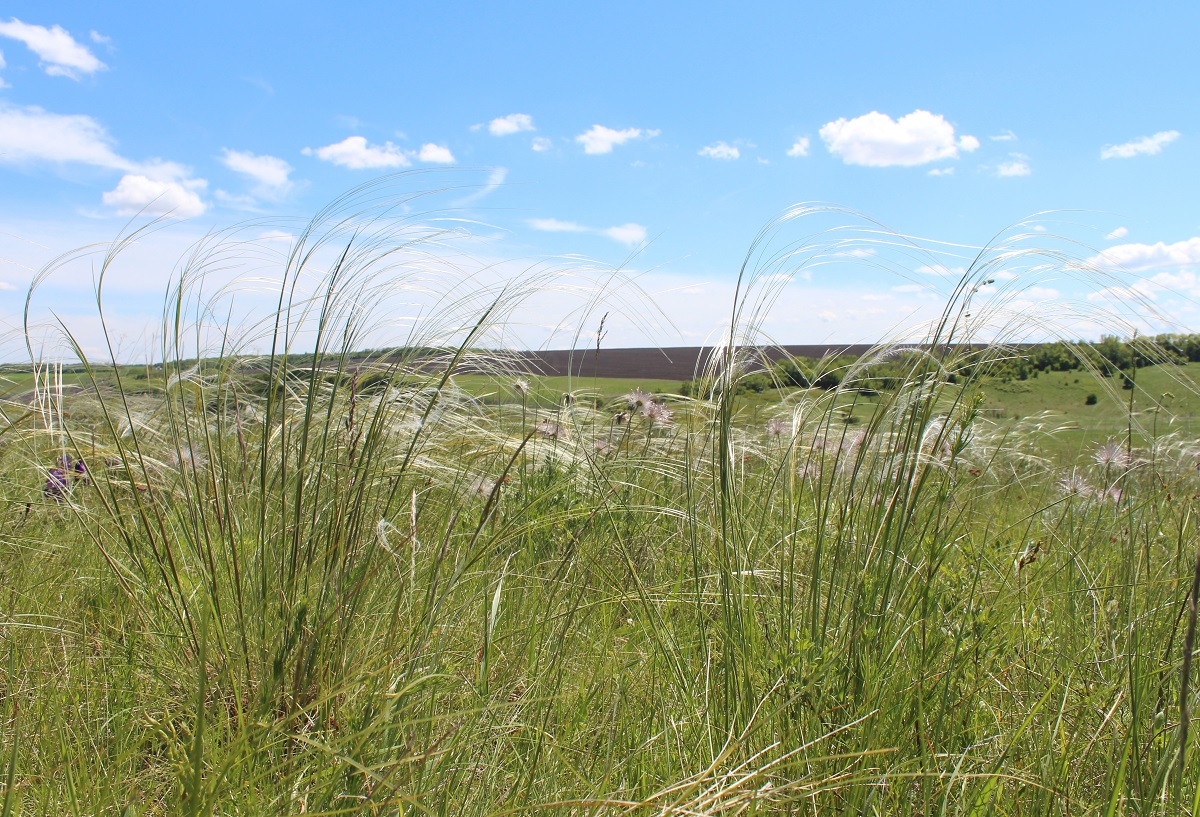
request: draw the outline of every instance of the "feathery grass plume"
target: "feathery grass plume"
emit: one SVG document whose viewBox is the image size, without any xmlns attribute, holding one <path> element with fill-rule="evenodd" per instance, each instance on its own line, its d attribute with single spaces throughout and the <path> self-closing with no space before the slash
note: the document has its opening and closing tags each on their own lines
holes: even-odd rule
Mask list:
<svg viewBox="0 0 1200 817">
<path fill-rule="evenodd" d="M 646 813 L 650 814 L 1100 812 L 1184 813 L 1197 796 L 1197 752 L 1171 714 L 1194 710 L 1178 650 L 1195 646 L 1185 619 L 1200 480 L 1192 441 L 1149 427 L 1147 456 L 1112 479 L 1077 435 L 1071 463 L 1056 460 L 1041 443 L 1071 430 L 1050 413 L 1013 422 L 988 414 L 984 393 L 1029 338 L 1071 333 L 1070 310 L 1043 317 L 1024 310 L 1020 289 L 1056 275 L 1105 277 L 1022 227 L 981 250 L 916 241 L 827 208 L 797 207 L 754 242 L 721 345 L 697 375 L 698 392 L 605 403 L 573 382 L 551 394 L 498 345 L 517 336 L 518 305 L 551 292 L 582 294 L 570 331 L 603 304 L 596 271 L 529 264 L 515 282 L 471 265 L 455 247 L 455 213 L 414 214 L 425 193 L 396 194 L 394 179 L 332 204 L 282 252 L 251 240 L 258 225 L 212 234 L 184 259 L 167 299 L 158 363 L 138 369 L 88 357 L 69 333 L 54 354 L 79 356 L 83 388 L 34 410 L 0 450 L 11 508 L 0 547 L 8 598 L 1 623 L 10 647 L 0 741 L 14 747 L 5 792 L 50 812 L 121 811 L 131 802 L 243 813 Z M 772 368 L 767 314 L 789 277 L 843 263 L 899 274 L 966 254 L 961 281 L 938 277 L 948 300 L 929 324 L 904 328 L 864 356 L 803 363 L 808 382 L 759 415 L 765 395 L 738 397 L 738 383 Z M 64 473 L 70 503 L 39 501 L 47 466 L 63 456 L 87 460 L 89 485 Z M 125 236 L 99 256 L 101 315 L 105 277 L 129 244 Z M 1086 502 L 1059 491 L 1064 472 L 1097 490 Z M 463 385 L 481 373 L 495 386 L 485 397 Z M 28 320 L 29 337 L 53 341 Z"/>
</svg>

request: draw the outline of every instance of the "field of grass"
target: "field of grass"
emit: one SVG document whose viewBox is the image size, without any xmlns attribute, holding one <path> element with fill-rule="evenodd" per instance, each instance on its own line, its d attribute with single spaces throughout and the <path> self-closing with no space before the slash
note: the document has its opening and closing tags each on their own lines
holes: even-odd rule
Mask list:
<svg viewBox="0 0 1200 817">
<path fill-rule="evenodd" d="M 280 312 L 278 353 L 245 372 L 234 355 L 141 373 L 95 366 L 70 389 L 52 375 L 33 385 L 15 374 L 0 419 L 0 815 L 116 814 L 643 815 L 825 814 L 916 815 L 1200 814 L 1200 750 L 1195 739 L 1198 455 L 1193 367 L 1139 370 L 1134 393 L 1075 373 L 1004 382 L 973 360 L 913 358 L 899 389 L 864 395 L 849 376 L 837 390 L 775 390 L 739 397 L 736 360 L 713 373 L 711 399 L 652 396 L 678 383 L 533 381 L 527 390 L 508 375 L 479 376 L 478 337 L 496 303 L 448 319 L 461 344 L 441 362 L 392 360 L 366 388 L 342 348 L 363 317 L 352 270 L 334 269 L 316 311 L 331 326 L 304 367 L 289 361 L 292 313 Z M 185 280 L 166 325 L 180 328 L 162 359 L 186 359 L 187 315 L 227 314 L 193 309 Z M 443 336 L 410 347 L 449 349 Z"/>
</svg>

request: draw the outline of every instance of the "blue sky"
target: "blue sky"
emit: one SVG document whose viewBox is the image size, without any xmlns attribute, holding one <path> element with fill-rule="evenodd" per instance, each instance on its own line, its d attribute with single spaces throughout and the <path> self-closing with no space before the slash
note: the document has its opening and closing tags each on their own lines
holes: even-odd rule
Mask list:
<svg viewBox="0 0 1200 817">
<path fill-rule="evenodd" d="M 1194 4 L 1034 3 L 981 4 L 683 3 L 364 4 L 353 10 L 303 2 L 176 4 L 4 2 L 0 12 L 0 319 L 15 327 L 32 274 L 61 251 L 115 237 L 135 213 L 181 216 L 141 257 L 130 259 L 116 290 L 129 327 L 155 313 L 180 253 L 208 229 L 240 222 L 310 216 L 337 195 L 384 173 L 445 168 L 399 185 L 473 185 L 436 203 L 477 224 L 471 252 L 489 264 L 567 257 L 627 268 L 659 304 L 663 319 L 648 327 L 632 316 L 613 318 L 609 344 L 692 344 L 711 338 L 727 309 L 737 268 L 758 231 L 797 202 L 821 201 L 853 209 L 900 233 L 971 248 L 1037 212 L 1051 211 L 1046 232 L 1079 241 L 1076 255 L 1118 263 L 1132 277 L 1123 284 L 1191 331 L 1200 328 L 1193 302 L 1200 294 L 1200 206 L 1193 189 L 1200 170 Z M 769 332 L 778 342 L 874 341 L 899 322 L 930 316 L 961 261 L 947 257 L 942 275 L 922 273 L 907 255 L 882 262 L 793 274 Z M 1018 308 L 1052 310 L 1057 298 L 1100 308 L 1106 301 L 1100 281 L 1026 279 Z M 45 304 L 85 325 L 87 274 L 52 282 Z M 546 318 L 520 340 L 531 345 L 563 345 Z M 1090 317 L 1063 330 L 1082 335 L 1105 328 Z"/>
</svg>

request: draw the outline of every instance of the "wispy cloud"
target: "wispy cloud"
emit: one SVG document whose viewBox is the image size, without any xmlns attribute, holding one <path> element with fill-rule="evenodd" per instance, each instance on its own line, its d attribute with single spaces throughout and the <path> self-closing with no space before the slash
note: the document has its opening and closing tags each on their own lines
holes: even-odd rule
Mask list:
<svg viewBox="0 0 1200 817">
<path fill-rule="evenodd" d="M 1124 158 L 1130 158 L 1140 155 L 1155 155 L 1160 153 L 1164 147 L 1180 137 L 1180 132 L 1175 130 L 1157 132 L 1151 136 L 1142 137 L 1124 143 L 1106 146 L 1101 152 L 1101 159 Z"/>
<path fill-rule="evenodd" d="M 613 240 L 631 247 L 639 246 L 645 242 L 648 233 L 644 226 L 634 223 L 628 223 L 623 225 L 616 226 L 605 229 L 603 233 Z"/>
<path fill-rule="evenodd" d="M 979 139 L 968 135 L 956 137 L 954 126 L 943 117 L 923 110 L 917 110 L 896 120 L 877 111 L 849 120 L 843 118 L 828 123 L 820 128 L 820 135 L 830 152 L 842 159 L 846 164 L 875 167 L 912 166 L 958 157 L 960 152 L 971 152 L 979 147 Z"/>
<path fill-rule="evenodd" d="M 607 228 L 593 228 L 572 221 L 568 221 L 552 218 L 536 218 L 527 220 L 527 224 L 535 230 L 550 232 L 588 233 L 603 236 L 629 247 L 638 247 L 645 242 L 647 235 L 646 228 L 634 222 Z"/>
<path fill-rule="evenodd" d="M 34 162 L 75 163 L 125 170 L 133 169 L 135 163 L 120 156 L 114 151 L 114 141 L 103 126 L 90 116 L 54 114 L 36 106 L 20 107 L 0 104 L 0 162 L 18 164 Z"/>
<path fill-rule="evenodd" d="M 631 140 L 642 138 L 653 138 L 661 132 L 657 130 L 645 130 L 638 128 L 630 128 L 618 130 L 595 124 L 587 131 L 575 137 L 575 141 L 583 145 L 585 153 L 594 155 L 611 153 L 614 147 L 621 145 Z"/>
<path fill-rule="evenodd" d="M 287 194 L 293 186 L 289 176 L 293 168 L 283 159 L 268 155 L 259 155 L 246 151 L 238 151 L 225 148 L 222 153 L 221 162 L 228 168 L 254 181 L 256 194 L 264 197 L 277 198 Z"/>
<path fill-rule="evenodd" d="M 490 172 L 484 185 L 479 189 L 453 202 L 455 207 L 465 207 L 475 204 L 496 190 L 505 182 L 508 172 L 507 168 L 497 167 Z"/>
<path fill-rule="evenodd" d="M 1107 240 L 1117 240 L 1127 236 L 1129 231 L 1125 226 L 1119 226 L 1105 236 Z"/>
<path fill-rule="evenodd" d="M 534 218 L 526 221 L 533 229 L 546 232 L 591 232 L 592 229 L 571 221 L 565 221 L 553 218 Z"/>
<path fill-rule="evenodd" d="M 133 161 L 117 153 L 114 141 L 100 123 L 87 115 L 65 115 L 52 113 L 35 106 L 19 107 L 0 104 L 0 163 L 65 165 L 80 164 L 124 172 L 116 188 L 102 196 L 104 203 L 117 209 L 120 214 L 131 215 L 141 212 L 151 215 L 172 214 L 179 217 L 189 217 L 202 214 L 208 208 L 201 197 L 208 181 L 194 176 L 191 169 L 177 163 L 156 159 Z"/>
<path fill-rule="evenodd" d="M 531 148 L 536 152 L 545 152 L 551 150 L 553 146 L 553 143 L 551 139 L 546 137 L 533 137 L 531 144 Z"/>
<path fill-rule="evenodd" d="M 1011 130 L 1006 130 L 1000 134 L 989 137 L 993 141 L 1006 142 L 1018 140 L 1016 134 Z"/>
<path fill-rule="evenodd" d="M 63 76 L 78 80 L 83 75 L 89 75 L 108 67 L 85 46 L 76 41 L 65 29 L 58 25 L 47 27 L 25 23 L 13 17 L 7 22 L 0 22 L 0 36 L 20 41 L 36 54 L 45 73 L 52 76 Z"/>
</svg>

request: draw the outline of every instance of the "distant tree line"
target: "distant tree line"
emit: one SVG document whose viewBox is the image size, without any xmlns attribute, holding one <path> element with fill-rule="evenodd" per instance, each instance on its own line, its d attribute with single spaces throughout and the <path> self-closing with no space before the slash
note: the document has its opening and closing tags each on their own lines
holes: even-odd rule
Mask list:
<svg viewBox="0 0 1200 817">
<path fill-rule="evenodd" d="M 973 361 L 969 355 L 944 377 L 951 383 L 961 377 L 981 375 L 1007 381 L 1028 379 L 1042 372 L 1096 371 L 1106 377 L 1122 377 L 1126 388 L 1131 387 L 1133 370 L 1159 365 L 1200 362 L 1200 334 L 1163 334 L 1150 338 L 1121 339 L 1115 336 L 1102 336 L 1099 341 L 1058 342 L 1018 347 L 1009 356 L 981 355 Z M 854 367 L 854 386 L 861 389 L 890 390 L 898 387 L 924 364 L 933 372 L 941 368 L 927 352 L 902 351 L 858 367 L 859 357 L 849 354 L 820 360 L 803 357 L 787 357 L 774 362 L 763 371 L 743 377 L 736 387 L 737 393 L 762 392 L 771 388 L 790 387 L 836 389 Z M 682 383 L 680 392 L 685 396 L 706 396 L 712 389 L 696 381 Z"/>
</svg>

